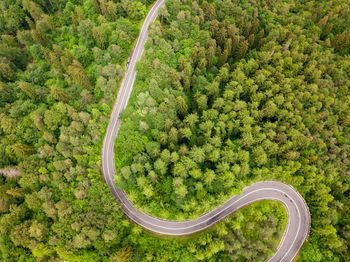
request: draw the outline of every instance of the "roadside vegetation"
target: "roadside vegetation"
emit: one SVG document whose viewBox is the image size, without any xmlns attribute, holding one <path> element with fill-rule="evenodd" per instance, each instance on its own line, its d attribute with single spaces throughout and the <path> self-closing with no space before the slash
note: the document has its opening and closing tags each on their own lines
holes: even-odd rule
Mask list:
<svg viewBox="0 0 350 262">
<path fill-rule="evenodd" d="M 277 239 L 283 230 L 283 221 L 286 217 L 282 207 L 275 204 L 247 207 L 236 216 L 206 232 L 184 239 L 168 239 L 150 235 L 126 219 L 118 202 L 111 194 L 102 177 L 100 155 L 103 136 L 109 120 L 109 115 L 121 79 L 124 73 L 124 65 L 138 34 L 141 23 L 150 6 L 151 1 L 71 1 L 55 0 L 49 1 L 8 0 L 0 2 L 0 214 L 0 261 L 12 262 L 49 261 L 91 262 L 102 261 L 196 261 L 210 258 L 214 261 L 222 257 L 225 249 L 230 250 L 227 255 L 231 254 L 243 243 L 248 246 L 242 251 L 252 257 L 269 256 L 275 245 L 271 239 Z M 245 229 L 246 216 L 254 216 L 258 212 L 260 217 L 251 221 L 249 228 Z M 223 236 L 234 235 L 240 236 L 233 241 Z"/>
<path fill-rule="evenodd" d="M 305 197 L 312 212 L 313 225 L 310 240 L 300 254 L 301 261 L 348 261 L 349 237 L 348 143 L 349 109 L 349 11 L 346 1 L 295 2 L 291 4 L 267 1 L 232 1 L 196 2 L 170 0 L 151 30 L 145 56 L 138 66 L 138 78 L 129 107 L 122 115 L 123 123 L 117 146 L 118 170 L 124 168 L 117 180 L 137 206 L 159 216 L 179 218 L 196 217 L 203 210 L 208 210 L 255 180 L 278 179 L 294 185 Z M 127 59 L 139 32 L 140 24 L 152 4 L 150 0 L 1 0 L 0 8 L 0 261 L 68 261 L 73 262 L 120 261 L 246 261 L 267 260 L 276 249 L 288 218 L 282 205 L 272 201 L 259 202 L 243 209 L 207 231 L 182 239 L 165 238 L 151 235 L 127 220 L 119 204 L 110 192 L 101 175 L 101 154 L 102 141 Z M 183 162 L 185 157 L 197 167 L 195 172 L 173 174 L 174 166 Z M 210 156 L 215 162 L 210 162 L 206 152 L 202 163 L 202 151 L 211 148 L 218 151 Z M 138 166 L 145 158 L 151 166 L 143 169 Z M 278 145 L 277 154 L 275 147 L 264 144 L 265 139 Z M 150 188 L 146 197 L 142 182 Z M 130 146 L 128 151 L 120 151 L 123 146 Z M 262 149 L 266 155 L 258 161 Z M 282 52 L 289 40 L 291 44 Z M 129 133 L 129 143 L 124 138 Z M 203 175 L 208 170 L 206 182 Z"/>
<path fill-rule="evenodd" d="M 103 136 L 109 119 L 109 115 L 124 69 L 121 65 L 127 58 L 139 33 L 139 24 L 145 16 L 152 1 L 146 1 L 64 0 L 43 1 L 39 0 L 5 0 L 0 2 L 0 195 L 0 261 L 101 261 L 107 261 L 111 256 L 121 257 L 125 254 L 133 254 L 128 244 L 122 242 L 130 230 L 119 206 L 103 181 L 100 171 L 101 164 L 100 157 Z"/>
<path fill-rule="evenodd" d="M 151 28 L 143 57 L 137 67 L 137 80 L 128 106 L 122 114 L 122 123 L 115 145 L 117 174 L 115 184 L 126 191 L 129 198 L 140 210 L 167 219 L 196 219 L 199 215 L 212 209 L 254 182 L 271 179 L 285 182 L 295 187 L 307 201 L 312 217 L 312 226 L 309 240 L 301 251 L 300 261 L 349 261 L 349 193 L 350 55 L 350 12 L 348 1 L 216 1 L 166 1 L 166 7 L 161 9 L 159 19 Z"/>
</svg>

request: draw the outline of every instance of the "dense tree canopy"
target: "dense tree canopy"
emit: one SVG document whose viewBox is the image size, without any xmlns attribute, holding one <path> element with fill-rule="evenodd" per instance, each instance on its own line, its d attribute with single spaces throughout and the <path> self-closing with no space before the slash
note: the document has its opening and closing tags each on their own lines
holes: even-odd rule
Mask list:
<svg viewBox="0 0 350 262">
<path fill-rule="evenodd" d="M 128 107 L 122 115 L 123 122 L 116 144 L 117 185 L 125 190 L 137 207 L 156 216 L 179 219 L 194 218 L 216 206 L 254 181 L 272 179 L 284 181 L 296 187 L 306 199 L 312 214 L 311 236 L 298 258 L 302 261 L 349 261 L 349 103 L 350 47 L 349 6 L 346 0 L 324 1 L 243 1 L 224 0 L 206 1 L 170 0 L 161 8 L 158 21 L 152 25 L 142 61 L 138 65 L 137 81 Z M 271 201 L 264 201 L 245 208 L 207 231 L 184 239 L 169 239 L 151 235 L 129 221 L 102 179 L 100 155 L 103 137 L 119 84 L 125 70 L 125 64 L 138 34 L 140 26 L 153 0 L 1 0 L 0 5 L 0 261 L 7 261 L 225 261 L 246 261 L 267 260 L 275 250 L 283 233 L 287 217 L 282 205 Z"/>
<path fill-rule="evenodd" d="M 199 215 L 210 210 L 255 181 L 274 179 L 293 185 L 305 198 L 312 214 L 312 224 L 310 240 L 303 249 L 299 259 L 307 261 L 343 261 L 349 259 L 348 209 L 349 187 L 349 113 L 350 61 L 348 40 L 350 15 L 348 2 L 344 1 L 296 1 L 289 3 L 281 1 L 166 1 L 166 17 L 151 26 L 145 54 L 137 67 L 138 73 L 131 101 L 122 116 L 123 122 L 115 145 L 117 174 L 115 181 L 117 186 L 125 190 L 135 205 L 142 210 L 164 218 L 173 219 L 195 218 Z"/>
</svg>

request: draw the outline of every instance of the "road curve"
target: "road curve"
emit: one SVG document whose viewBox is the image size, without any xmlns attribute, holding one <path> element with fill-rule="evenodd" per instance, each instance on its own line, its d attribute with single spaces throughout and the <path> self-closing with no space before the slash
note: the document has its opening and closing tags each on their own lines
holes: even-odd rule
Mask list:
<svg viewBox="0 0 350 262">
<path fill-rule="evenodd" d="M 277 251 L 269 261 L 290 262 L 296 256 L 304 242 L 308 237 L 311 219 L 308 207 L 305 201 L 302 197 L 295 189 L 288 185 L 280 182 L 272 181 L 259 182 L 250 186 L 245 188 L 242 195 L 236 195 L 231 198 L 221 206 L 209 212 L 202 215 L 196 220 L 188 220 L 183 222 L 164 220 L 141 212 L 135 209 L 134 205 L 129 201 L 124 191 L 115 187 L 113 179 L 116 172 L 114 164 L 114 141 L 117 135 L 121 122 L 118 116 L 123 109 L 127 106 L 134 82 L 136 74 L 135 67 L 136 62 L 140 60 L 147 38 L 149 25 L 156 19 L 158 10 L 165 2 L 165 0 L 158 0 L 151 9 L 145 19 L 133 52 L 129 60 L 129 65 L 121 85 L 117 99 L 112 111 L 110 120 L 103 143 L 102 154 L 102 168 L 105 181 L 109 186 L 113 195 L 120 201 L 123 209 L 127 217 L 147 230 L 155 232 L 160 234 L 176 236 L 187 235 L 207 229 L 243 207 L 257 201 L 264 200 L 276 200 L 281 202 L 286 207 L 288 215 L 288 221 L 287 226 Z"/>
</svg>

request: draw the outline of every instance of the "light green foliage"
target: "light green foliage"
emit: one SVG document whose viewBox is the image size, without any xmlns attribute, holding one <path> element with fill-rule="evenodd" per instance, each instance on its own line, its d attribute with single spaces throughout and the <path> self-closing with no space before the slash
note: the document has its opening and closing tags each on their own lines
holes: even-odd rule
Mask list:
<svg viewBox="0 0 350 262">
<path fill-rule="evenodd" d="M 313 221 L 308 245 L 301 252 L 300 259 L 307 262 L 313 250 L 317 253 L 314 261 L 340 261 L 349 259 L 348 211 L 344 206 L 348 205 L 348 189 L 349 121 L 349 26 L 350 10 L 345 0 L 336 2 L 316 1 L 286 3 L 282 1 L 243 2 L 218 0 L 186 3 L 182 1 L 167 1 L 166 7 L 161 10 L 160 21 L 151 26 L 144 56 L 137 66 L 138 73 L 134 91 L 125 113 L 115 146 L 117 174 L 123 166 L 144 165 L 147 161 L 147 168 L 127 176 L 118 176 L 119 182 L 136 205 L 153 214 L 168 219 L 192 218 L 212 209 L 246 186 L 256 181 L 273 179 L 283 181 L 294 186 L 303 196 L 309 206 Z M 241 261 L 267 260 L 272 251 L 260 253 L 258 246 L 246 244 L 240 234 L 230 233 L 228 240 L 234 247 L 225 246 L 228 253 L 226 259 Z M 146 183 L 152 183 L 152 195 L 145 196 L 143 189 L 134 185 L 135 178 Z M 126 137 L 141 136 L 140 151 L 133 150 Z M 253 226 L 253 219 L 263 221 L 257 214 L 251 220 L 246 213 L 241 219 L 248 232 Z M 200 251 L 193 256 L 199 260 L 209 260 L 210 254 Z M 249 233 L 254 239 L 269 239 L 270 230 L 265 227 L 264 237 Z M 154 112 L 162 116 L 163 122 L 156 124 Z M 161 152 L 166 152 L 177 157 L 170 161 Z M 211 249 L 221 250 L 220 244 L 214 243 Z M 276 218 L 271 218 L 271 227 L 275 227 Z M 153 144 L 161 145 L 155 151 Z"/>
<path fill-rule="evenodd" d="M 132 14 L 132 19 L 123 9 L 123 5 L 129 6 L 129 2 L 101 1 L 82 1 L 78 0 L 68 1 L 53 0 L 49 1 L 33 0 L 17 1 L 8 0 L 0 2 L 0 139 L 0 168 L 17 167 L 20 173 L 19 178 L 0 177 L 0 234 L 0 261 L 64 260 L 75 261 L 108 261 L 112 254 L 111 250 L 119 250 L 123 248 L 121 240 L 129 235 L 131 225 L 127 225 L 122 217 L 122 211 L 99 175 L 101 142 L 115 94 L 124 70 L 121 65 L 129 54 L 138 33 L 137 25 L 145 13 L 145 6 L 151 3 L 130 0 L 138 7 L 138 12 Z M 97 48 L 100 52 L 100 56 L 95 55 L 92 51 Z M 98 78 L 106 80 L 95 84 Z"/>
<path fill-rule="evenodd" d="M 300 261 L 349 261 L 349 178 L 348 174 L 349 130 L 349 4 L 345 1 L 226 1 L 209 1 L 168 1 L 160 11 L 160 18 L 151 27 L 143 58 L 137 66 L 138 74 L 130 105 L 123 113 L 123 121 L 115 149 L 118 186 L 125 188 L 130 199 L 146 212 L 165 218 L 194 219 L 200 214 L 213 208 L 254 181 L 269 179 L 281 180 L 293 185 L 305 198 L 312 214 L 311 236 L 299 256 Z M 139 27 L 152 1 L 147 0 L 70 0 L 3 0 L 0 6 L 0 168 L 16 167 L 21 175 L 15 178 L 0 177 L 0 261 L 7 261 L 191 261 L 268 260 L 278 243 L 287 216 L 280 205 L 264 202 L 246 208 L 210 230 L 186 239 L 166 239 L 150 235 L 126 219 L 120 206 L 101 177 L 101 146 L 116 92 L 124 73 L 124 64 L 138 35 Z"/>
<path fill-rule="evenodd" d="M 132 261 L 133 253 L 133 249 L 129 246 L 122 248 L 118 250 L 116 254 L 112 256 L 110 260 L 113 262 L 130 262 Z"/>
</svg>

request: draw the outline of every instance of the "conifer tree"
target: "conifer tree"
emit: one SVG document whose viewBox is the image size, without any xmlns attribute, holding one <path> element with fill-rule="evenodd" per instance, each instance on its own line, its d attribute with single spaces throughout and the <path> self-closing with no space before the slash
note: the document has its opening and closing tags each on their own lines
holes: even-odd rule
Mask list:
<svg viewBox="0 0 350 262">
<path fill-rule="evenodd" d="M 30 83 L 24 82 L 19 82 L 18 84 L 19 86 L 22 90 L 24 92 L 32 99 L 36 99 L 37 96 L 35 91 Z"/>
<path fill-rule="evenodd" d="M 78 61 L 74 60 L 70 66 L 68 66 L 68 72 L 69 74 L 75 82 L 79 84 L 84 88 L 88 89 L 91 85 L 89 77 L 82 66 Z"/>
</svg>

